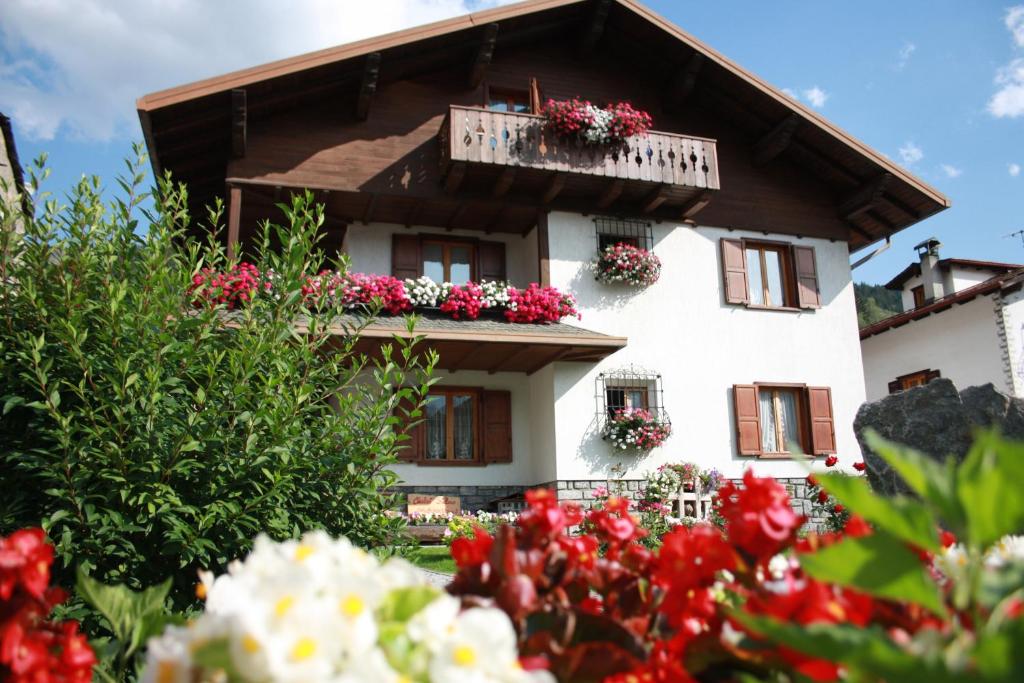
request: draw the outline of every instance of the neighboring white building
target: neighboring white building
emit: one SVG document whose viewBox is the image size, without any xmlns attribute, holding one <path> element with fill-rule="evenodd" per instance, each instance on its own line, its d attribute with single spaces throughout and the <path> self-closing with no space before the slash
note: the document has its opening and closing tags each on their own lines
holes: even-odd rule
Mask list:
<svg viewBox="0 0 1024 683">
<path fill-rule="evenodd" d="M 932 238 L 918 245 L 919 261 L 910 265 L 885 286 L 902 293 L 903 312 L 863 328 L 860 332 L 867 399 L 872 400 L 925 383 L 937 377 L 948 377 L 958 388 L 991 383 L 999 390 L 1019 397 L 1024 396 L 1024 306 L 1021 286 L 1024 276 L 1021 265 L 962 259 L 939 259 L 939 242 Z"/>
<path fill-rule="evenodd" d="M 326 205 L 325 246 L 346 251 L 354 271 L 454 281 L 502 281 L 555 287 L 576 297 L 582 318 L 549 325 L 514 324 L 494 317 L 456 321 L 428 311 L 417 330 L 439 357 L 439 380 L 396 470 L 409 492 L 459 494 L 469 507 L 526 487 L 550 485 L 564 498 L 579 498 L 614 475 L 634 482 L 664 463 L 691 461 L 736 479 L 747 469 L 803 485 L 805 470 L 794 449 L 821 456 L 838 453 L 847 465 L 860 458 L 851 423 L 865 396 L 850 263 L 852 253 L 950 206 L 946 196 L 634 0 L 532 0 L 146 95 L 137 103 L 154 167 L 189 183 L 194 213 L 229 187 L 226 238 L 229 254 L 244 250 L 258 220 L 279 216 L 275 205 L 291 192 L 310 190 Z M 555 133 L 540 114 L 546 100 L 578 97 L 604 104 L 626 100 L 654 117 L 652 130 L 614 145 L 593 146 Z M 590 267 L 602 247 L 619 241 L 652 250 L 662 261 L 661 279 L 646 289 L 597 282 Z M 645 453 L 616 450 L 601 434 L 610 412 L 642 407 L 673 428 L 666 443 Z M 362 332 L 357 348 L 371 354 L 402 328 L 399 320 L 383 318 Z"/>
</svg>

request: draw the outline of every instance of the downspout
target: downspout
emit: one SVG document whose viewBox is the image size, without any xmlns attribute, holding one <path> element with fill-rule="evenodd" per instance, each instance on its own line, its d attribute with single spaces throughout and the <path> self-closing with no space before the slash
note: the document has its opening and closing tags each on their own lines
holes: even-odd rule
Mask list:
<svg viewBox="0 0 1024 683">
<path fill-rule="evenodd" d="M 886 237 L 884 243 L 869 254 L 850 265 L 851 271 L 863 265 L 891 247 L 891 237 Z"/>
</svg>

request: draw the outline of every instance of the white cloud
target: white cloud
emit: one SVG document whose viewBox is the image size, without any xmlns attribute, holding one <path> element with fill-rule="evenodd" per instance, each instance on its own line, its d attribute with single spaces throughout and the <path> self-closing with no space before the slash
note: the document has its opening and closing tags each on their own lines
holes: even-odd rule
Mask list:
<svg viewBox="0 0 1024 683">
<path fill-rule="evenodd" d="M 1001 87 L 991 99 L 988 104 L 988 109 L 991 114 L 998 118 L 1006 117 L 1015 118 L 1024 114 L 1024 58 L 1017 58 L 998 70 L 995 81 Z"/>
<path fill-rule="evenodd" d="M 791 88 L 782 88 L 782 92 L 793 99 L 799 100 L 799 94 Z"/>
<path fill-rule="evenodd" d="M 1024 5 L 1018 5 L 1008 9 L 1005 18 L 1005 24 L 1007 28 L 1011 33 L 1015 42 L 1018 47 L 1024 47 Z"/>
<path fill-rule="evenodd" d="M 803 90 L 803 95 L 806 100 L 812 107 L 821 109 L 824 106 L 830 95 L 816 85 L 811 88 Z"/>
<path fill-rule="evenodd" d="M 916 51 L 917 47 L 915 43 L 907 41 L 899 50 L 897 62 L 895 66 L 896 70 L 901 71 L 906 67 L 912 55 Z"/>
<path fill-rule="evenodd" d="M 901 163 L 905 166 L 912 166 L 924 158 L 923 150 L 912 141 L 908 141 L 896 151 Z"/>
<path fill-rule="evenodd" d="M 960 177 L 964 171 L 962 169 L 949 164 L 941 164 L 940 167 L 943 172 L 948 178 L 953 179 Z"/>
<path fill-rule="evenodd" d="M 0 27 L 0 104 L 15 120 L 20 132 L 36 139 L 51 139 L 59 134 L 99 140 L 138 135 L 134 102 L 142 94 L 217 74 L 458 15 L 508 0 L 381 0 L 339 3 L 335 0 L 253 0 L 245 4 L 196 0 L 3 0 Z"/>
<path fill-rule="evenodd" d="M 1016 177 L 1020 175 L 1021 171 L 1021 166 L 1016 163 L 1009 163 L 1007 167 L 1009 175 L 1012 177 Z"/>
</svg>

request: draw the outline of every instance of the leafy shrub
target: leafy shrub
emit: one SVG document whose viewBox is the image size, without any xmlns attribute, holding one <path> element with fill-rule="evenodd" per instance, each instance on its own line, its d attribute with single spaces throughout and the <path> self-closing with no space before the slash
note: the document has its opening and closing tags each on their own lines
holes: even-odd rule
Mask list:
<svg viewBox="0 0 1024 683">
<path fill-rule="evenodd" d="M 141 157 L 121 183 L 124 194 L 108 207 L 101 200 L 99 179 L 82 179 L 63 204 L 45 194 L 36 196 L 37 216 L 22 216 L 18 204 L 3 206 L 0 236 L 0 453 L 6 489 L 0 503 L 2 530 L 41 524 L 56 546 L 58 578 L 71 585 L 74 564 L 103 581 L 140 589 L 173 576 L 171 596 L 178 609 L 192 602 L 197 568 L 219 569 L 246 552 L 257 532 L 281 539 L 318 527 L 367 547 L 395 544 L 404 525 L 401 519 L 385 515 L 393 500 L 383 493 L 397 481 L 389 469 L 403 438 L 392 430 L 404 411 L 413 418 L 434 362 L 412 352 L 413 339 L 385 346 L 382 359 L 370 360 L 353 351 L 359 328 L 332 327 L 343 304 L 326 296 L 309 300 L 301 290 L 324 256 L 314 247 L 323 212 L 308 195 L 281 206 L 284 225 L 262 225 L 254 245 L 252 270 L 228 261 L 215 237 L 200 243 L 192 235 L 210 230 L 188 216 L 186 190 L 165 180 L 152 196 L 153 211 L 141 213 Z M 260 296 L 259 273 L 273 275 L 274 295 Z M 218 224 L 220 206 L 210 211 L 209 225 Z M 197 296 L 210 304 L 194 307 Z M 24 232 L 11 229 L 21 219 Z M 33 187 L 46 172 L 33 175 Z"/>
</svg>

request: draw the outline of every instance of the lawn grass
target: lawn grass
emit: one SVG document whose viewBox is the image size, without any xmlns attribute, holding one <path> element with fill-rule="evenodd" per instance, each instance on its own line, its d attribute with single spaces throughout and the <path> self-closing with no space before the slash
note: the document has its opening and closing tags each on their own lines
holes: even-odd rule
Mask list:
<svg viewBox="0 0 1024 683">
<path fill-rule="evenodd" d="M 412 551 L 408 558 L 411 563 L 418 567 L 432 571 L 454 574 L 456 570 L 456 566 L 450 555 L 449 548 L 444 545 L 424 545 L 416 548 Z"/>
</svg>

